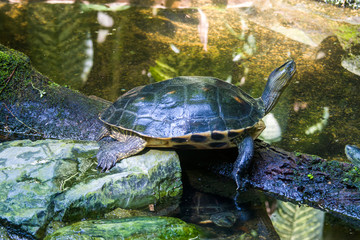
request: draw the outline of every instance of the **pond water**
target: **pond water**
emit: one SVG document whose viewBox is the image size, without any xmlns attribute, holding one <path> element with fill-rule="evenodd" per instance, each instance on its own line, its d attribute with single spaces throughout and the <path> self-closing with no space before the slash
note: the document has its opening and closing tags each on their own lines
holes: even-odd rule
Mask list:
<svg viewBox="0 0 360 240">
<path fill-rule="evenodd" d="M 272 144 L 287 150 L 319 155 L 323 158 L 347 161 L 344 151 L 345 144 L 358 144 L 360 131 L 360 94 L 360 10 L 337 7 L 314 1 L 239 1 L 203 1 L 197 2 L 183 1 L 172 1 L 135 4 L 132 8 L 126 1 L 116 4 L 47 4 L 43 3 L 21 4 L 0 3 L 0 43 L 25 53 L 31 58 L 33 64 L 40 72 L 56 82 L 89 95 L 94 95 L 112 101 L 133 87 L 177 76 L 213 76 L 235 84 L 255 97 L 260 96 L 271 71 L 289 59 L 294 59 L 297 65 L 297 73 L 273 110 L 265 119 L 268 128 L 261 137 Z"/>
</svg>

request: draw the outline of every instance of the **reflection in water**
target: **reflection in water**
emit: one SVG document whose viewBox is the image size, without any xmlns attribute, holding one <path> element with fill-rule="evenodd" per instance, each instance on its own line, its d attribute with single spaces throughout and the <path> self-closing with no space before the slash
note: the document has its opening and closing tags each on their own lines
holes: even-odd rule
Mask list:
<svg viewBox="0 0 360 240">
<path fill-rule="evenodd" d="M 98 12 L 97 16 L 97 20 L 101 26 L 109 28 L 113 26 L 114 25 L 114 21 L 112 17 L 107 14 L 102 12 Z"/>
<path fill-rule="evenodd" d="M 87 80 L 93 65 L 94 57 L 94 49 L 93 42 L 91 38 L 90 33 L 88 33 L 87 38 L 85 41 L 86 50 L 85 51 L 85 55 L 86 57 L 84 61 L 84 66 L 82 74 L 81 72 L 81 77 L 83 84 L 85 84 Z"/>
<path fill-rule="evenodd" d="M 198 28 L 200 39 L 200 40 L 203 45 L 203 48 L 206 52 L 207 50 L 208 36 L 208 32 L 209 24 L 206 16 L 204 12 L 200 9 L 198 9 L 200 16 L 200 18 Z"/>
<path fill-rule="evenodd" d="M 107 29 L 99 29 L 98 32 L 97 39 L 97 43 L 102 43 L 106 41 L 106 38 L 109 33 L 109 30 Z"/>
<path fill-rule="evenodd" d="M 62 83 L 66 78 L 66 85 L 76 88 L 81 88 L 84 84 L 91 69 L 93 54 L 93 46 L 89 29 L 86 26 L 86 17 L 80 13 L 77 8 L 71 5 L 64 4 L 46 5 L 39 3 L 29 4 L 27 11 L 31 12 L 31 16 L 24 19 L 26 24 L 25 37 L 26 45 L 30 50 L 28 54 L 38 70 L 43 73 L 50 76 L 52 80 Z"/>
<path fill-rule="evenodd" d="M 344 68 L 353 73 L 359 76 L 360 76 L 360 52 L 359 55 L 351 55 L 348 57 L 342 60 L 341 64 Z"/>
<path fill-rule="evenodd" d="M 295 112 L 299 112 L 300 110 L 304 110 L 307 106 L 308 105 L 307 102 L 297 102 L 297 100 L 294 104 L 294 107 L 293 108 Z"/>
<path fill-rule="evenodd" d="M 261 139 L 268 143 L 280 142 L 282 133 L 279 123 L 275 117 L 273 113 L 268 113 L 263 119 L 264 122 L 266 127 L 265 129 L 259 137 Z"/>
<path fill-rule="evenodd" d="M 107 14 L 102 12 L 98 12 L 97 16 L 97 20 L 100 25 L 107 28 L 111 28 L 114 24 L 114 21 L 112 17 Z M 106 38 L 109 33 L 109 30 L 107 29 L 99 29 L 98 32 L 97 41 L 98 43 L 102 43 L 105 42 Z"/>
<path fill-rule="evenodd" d="M 281 239 L 303 240 L 305 239 L 318 240 L 322 239 L 324 223 L 325 213 L 319 210 L 310 207 L 304 206 L 299 206 L 289 202 L 278 201 L 277 202 L 278 207 L 275 212 L 272 214 L 271 219 L 275 228 Z"/>
<path fill-rule="evenodd" d="M 306 129 L 305 134 L 310 135 L 308 134 L 313 134 L 318 131 L 320 132 L 324 129 L 328 122 L 329 116 L 329 107 L 324 107 L 324 110 L 323 115 L 320 121 Z"/>
<path fill-rule="evenodd" d="M 174 44 L 170 44 L 170 48 L 176 53 L 180 53 L 180 51 Z"/>
</svg>

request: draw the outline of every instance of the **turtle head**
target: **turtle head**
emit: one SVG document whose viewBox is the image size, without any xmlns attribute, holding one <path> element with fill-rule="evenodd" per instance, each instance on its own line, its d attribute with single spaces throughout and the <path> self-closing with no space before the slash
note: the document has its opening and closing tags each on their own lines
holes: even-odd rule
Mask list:
<svg viewBox="0 0 360 240">
<path fill-rule="evenodd" d="M 275 105 L 280 96 L 290 81 L 296 70 L 296 65 L 294 61 L 290 60 L 285 63 L 281 66 L 277 68 L 269 75 L 267 83 L 261 98 L 264 103 L 265 109 L 265 114 L 269 113 Z"/>
</svg>

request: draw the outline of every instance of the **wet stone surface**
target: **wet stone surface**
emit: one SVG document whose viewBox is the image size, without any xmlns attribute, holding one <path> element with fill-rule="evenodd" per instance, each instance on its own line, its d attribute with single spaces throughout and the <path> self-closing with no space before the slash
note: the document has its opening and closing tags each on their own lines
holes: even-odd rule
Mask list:
<svg viewBox="0 0 360 240">
<path fill-rule="evenodd" d="M 132 217 L 130 218 L 126 218 L 114 220 L 103 220 L 85 221 L 79 222 L 61 229 L 50 235 L 45 238 L 46 240 L 74 239 L 92 239 L 99 236 L 103 239 L 204 239 L 210 235 L 200 228 L 195 225 L 187 223 L 179 219 L 167 217 Z"/>
<path fill-rule="evenodd" d="M 30 236 L 42 237 L 41 233 L 52 220 L 72 222 L 83 218 L 100 217 L 118 207 L 127 208 L 147 208 L 149 204 L 159 204 L 179 197 L 182 191 L 180 166 L 177 155 L 173 152 L 152 150 L 140 155 L 126 159 L 121 162 L 109 172 L 103 173 L 96 170 L 96 153 L 99 145 L 95 142 L 55 140 L 44 140 L 38 141 L 20 140 L 0 144 L 0 222 L 11 230 Z"/>
</svg>

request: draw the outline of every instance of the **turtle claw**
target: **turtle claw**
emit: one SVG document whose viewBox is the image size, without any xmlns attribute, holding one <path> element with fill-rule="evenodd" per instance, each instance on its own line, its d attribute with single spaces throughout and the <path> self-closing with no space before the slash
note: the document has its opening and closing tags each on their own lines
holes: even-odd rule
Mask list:
<svg viewBox="0 0 360 240">
<path fill-rule="evenodd" d="M 236 184 L 237 186 L 236 191 L 245 191 L 247 190 L 249 185 L 249 181 L 247 177 L 244 177 L 240 179 L 239 175 L 238 177 L 237 175 L 235 182 L 236 180 Z"/>
<path fill-rule="evenodd" d="M 109 171 L 111 168 L 115 166 L 116 160 L 114 162 L 110 161 L 104 161 L 104 159 L 98 158 L 99 159 L 98 168 L 101 168 L 101 172 L 103 172 L 101 173 Z"/>
<path fill-rule="evenodd" d="M 101 172 L 105 172 L 110 170 L 111 168 L 115 166 L 117 161 L 117 157 L 115 153 L 114 155 L 114 152 L 108 151 L 108 149 L 106 148 L 104 149 L 100 149 L 98 153 L 97 154 L 98 163 L 97 168 L 101 168 Z"/>
</svg>

